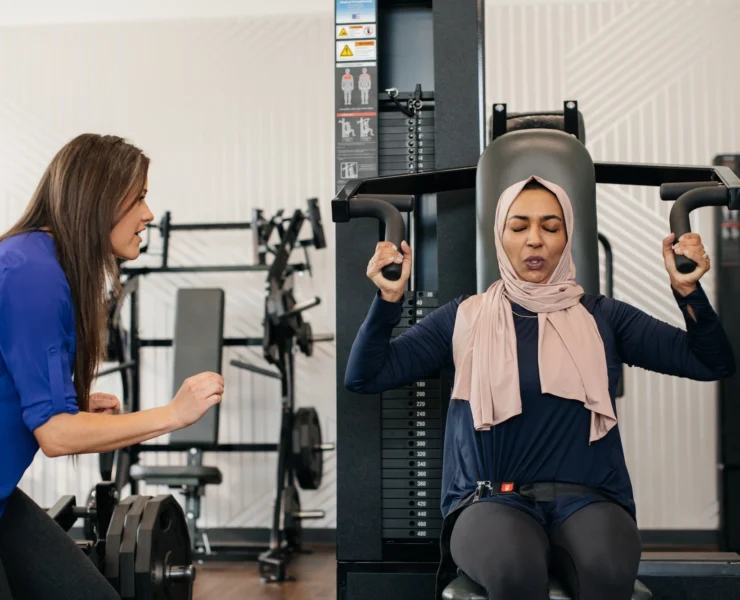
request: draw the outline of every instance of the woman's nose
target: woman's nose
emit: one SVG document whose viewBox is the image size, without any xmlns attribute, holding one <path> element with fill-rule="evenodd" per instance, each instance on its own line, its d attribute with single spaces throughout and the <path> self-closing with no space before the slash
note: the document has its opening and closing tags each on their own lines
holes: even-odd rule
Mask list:
<svg viewBox="0 0 740 600">
<path fill-rule="evenodd" d="M 538 232 L 536 230 L 532 231 L 531 231 L 529 236 L 528 237 L 528 245 L 533 246 L 537 246 L 541 245 L 542 241 L 541 242 L 541 237 Z"/>
<path fill-rule="evenodd" d="M 148 204 L 144 203 L 144 211 L 142 216 L 142 220 L 146 223 L 150 223 L 154 220 L 154 216 L 152 212 L 148 206 Z"/>
</svg>

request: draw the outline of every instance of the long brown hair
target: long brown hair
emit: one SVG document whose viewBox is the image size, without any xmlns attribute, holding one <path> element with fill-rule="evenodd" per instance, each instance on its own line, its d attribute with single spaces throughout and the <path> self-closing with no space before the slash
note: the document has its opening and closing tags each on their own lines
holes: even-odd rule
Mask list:
<svg viewBox="0 0 740 600">
<path fill-rule="evenodd" d="M 79 410 L 87 410 L 90 390 L 99 362 L 104 358 L 107 311 L 107 283 L 111 284 L 116 295 L 120 290 L 117 260 L 113 253 L 110 237 L 111 230 L 136 203 L 146 183 L 150 159 L 141 150 L 120 137 L 83 134 L 70 141 L 57 153 L 45 171 L 24 213 L 13 227 L 0 237 L 0 241 L 18 234 L 41 230 L 49 230 L 55 242 L 57 257 L 69 283 L 75 314 L 76 346 L 73 375 Z"/>
</svg>

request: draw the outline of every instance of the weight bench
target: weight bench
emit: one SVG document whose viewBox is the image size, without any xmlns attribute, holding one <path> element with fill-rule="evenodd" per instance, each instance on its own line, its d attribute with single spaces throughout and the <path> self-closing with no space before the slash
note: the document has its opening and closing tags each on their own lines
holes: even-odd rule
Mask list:
<svg viewBox="0 0 740 600">
<path fill-rule="evenodd" d="M 225 296 L 223 289 L 179 289 L 177 295 L 175 330 L 173 340 L 174 357 L 173 398 L 187 378 L 205 371 L 222 373 L 222 358 Z M 170 444 L 187 451 L 187 466 L 151 466 L 135 464 L 130 467 L 130 479 L 154 485 L 163 485 L 178 490 L 183 494 L 186 504 L 185 509 L 192 549 L 196 550 L 201 536 L 204 545 L 208 550 L 208 539 L 198 531 L 197 521 L 200 516 L 200 497 L 204 495 L 206 485 L 219 485 L 222 481 L 222 473 L 217 467 L 202 466 L 203 448 L 216 446 L 218 437 L 220 405 L 211 407 L 200 420 L 188 427 L 174 432 L 170 436 Z M 145 452 L 146 444 L 141 448 Z"/>
<path fill-rule="evenodd" d="M 445 588 L 442 594 L 443 600 L 488 600 L 488 595 L 484 589 L 473 581 L 466 575 L 460 571 L 458 577 Z M 562 585 L 557 579 L 551 578 L 549 582 L 549 600 L 572 600 L 572 596 L 566 592 Z M 638 580 L 635 584 L 634 590 L 632 596 L 632 600 L 651 600 L 653 597 L 651 592 Z"/>
</svg>

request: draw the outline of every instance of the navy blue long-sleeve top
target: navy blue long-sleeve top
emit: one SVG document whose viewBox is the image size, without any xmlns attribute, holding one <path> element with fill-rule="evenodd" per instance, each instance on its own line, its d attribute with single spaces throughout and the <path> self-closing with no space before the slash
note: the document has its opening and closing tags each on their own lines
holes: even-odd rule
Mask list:
<svg viewBox="0 0 740 600">
<path fill-rule="evenodd" d="M 40 448 L 33 432 L 57 413 L 78 413 L 77 397 L 72 376 L 76 346 L 74 310 L 67 278 L 57 259 L 54 241 L 48 234 L 39 231 L 10 237 L 0 244 L 0 517 L 4 511 L 8 499 Z"/>
<path fill-rule="evenodd" d="M 601 494 L 557 497 L 545 507 L 516 495 L 493 496 L 486 500 L 512 504 L 531 514 L 547 528 L 555 528 L 573 512 L 591 502 L 607 498 L 623 506 L 636 521 L 635 504 L 618 425 L 603 438 L 589 445 L 591 413 L 583 403 L 541 393 L 538 361 L 538 322 L 535 314 L 514 303 L 515 321 L 522 413 L 485 431 L 475 431 L 469 401 L 450 399 L 444 439 L 441 508 L 443 518 L 475 490 L 477 481 L 508 481 L 520 483 L 559 482 L 579 484 L 597 490 Z M 658 320 L 626 303 L 602 296 L 583 296 L 582 303 L 593 315 L 605 347 L 611 400 L 616 414 L 615 394 L 623 363 L 665 374 L 708 382 L 733 375 L 736 363 L 729 340 L 703 289 L 699 287 L 685 298 L 673 293 L 686 322 L 686 331 Z M 377 294 L 352 346 L 345 377 L 345 386 L 351 391 L 370 394 L 386 391 L 447 369 L 451 382 L 454 378 L 452 340 L 457 310 L 465 295 L 436 309 L 401 335 L 391 340 L 392 330 L 402 316 L 403 303 L 389 303 Z M 692 306 L 697 321 L 688 314 L 687 305 Z"/>
</svg>

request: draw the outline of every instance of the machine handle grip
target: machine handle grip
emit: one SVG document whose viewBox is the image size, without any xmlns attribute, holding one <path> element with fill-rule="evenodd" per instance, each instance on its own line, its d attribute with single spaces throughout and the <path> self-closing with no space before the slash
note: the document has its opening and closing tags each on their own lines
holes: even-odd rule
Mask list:
<svg viewBox="0 0 740 600">
<path fill-rule="evenodd" d="M 386 200 L 366 197 L 360 198 L 355 197 L 349 203 L 349 218 L 366 217 L 373 217 L 385 223 L 385 240 L 394 244 L 400 252 L 402 242 L 405 238 L 405 225 L 402 217 L 398 209 Z M 382 269 L 383 276 L 390 281 L 396 281 L 400 279 L 402 272 L 402 265 L 393 263 Z"/>
<path fill-rule="evenodd" d="M 414 195 L 378 194 L 356 194 L 351 202 L 355 202 L 358 200 L 374 199 L 383 201 L 392 205 L 398 210 L 402 212 L 411 212 L 414 208 Z"/>
<path fill-rule="evenodd" d="M 669 219 L 671 231 L 675 236 L 675 242 L 683 235 L 691 231 L 689 215 L 691 211 L 697 208 L 708 206 L 726 206 L 729 201 L 729 193 L 727 188 L 723 186 L 710 186 L 692 189 L 682 194 L 675 202 L 670 212 Z M 681 273 L 686 274 L 693 272 L 696 267 L 696 262 L 683 255 L 676 255 L 675 258 L 677 270 Z"/>
<path fill-rule="evenodd" d="M 721 186 L 725 187 L 719 182 L 703 181 L 705 182 L 676 182 L 664 183 L 660 185 L 660 200 L 669 201 L 677 200 L 681 196 L 689 191 L 697 189 L 717 187 Z"/>
</svg>

